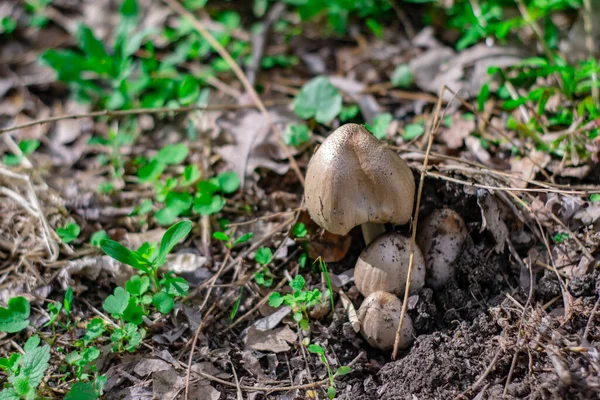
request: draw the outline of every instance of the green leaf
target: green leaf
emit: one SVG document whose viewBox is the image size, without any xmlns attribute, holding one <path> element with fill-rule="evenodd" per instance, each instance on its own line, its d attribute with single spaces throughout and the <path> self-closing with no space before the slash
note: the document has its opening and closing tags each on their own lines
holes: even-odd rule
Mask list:
<svg viewBox="0 0 600 400">
<path fill-rule="evenodd" d="M 187 8 L 193 11 L 203 8 L 206 4 L 208 0 L 185 0 L 184 3 L 186 8 Z"/>
<path fill-rule="evenodd" d="M 179 100 L 182 105 L 188 105 L 194 103 L 198 98 L 200 94 L 200 87 L 197 80 L 192 75 L 187 75 L 180 83 L 178 87 L 178 96 Z"/>
<path fill-rule="evenodd" d="M 138 14 L 138 8 L 137 1 L 135 0 L 124 0 L 121 6 L 120 11 L 121 15 L 130 19 L 134 19 L 137 18 Z"/>
<path fill-rule="evenodd" d="M 304 85 L 294 100 L 294 110 L 301 118 L 306 119 L 314 117 L 317 122 L 325 124 L 329 124 L 340 112 L 342 107 L 342 97 L 338 90 L 330 82 L 326 77 L 320 76 L 313 79 Z"/>
<path fill-rule="evenodd" d="M 485 103 L 488 99 L 490 95 L 490 91 L 489 84 L 488 85 L 487 83 L 482 86 L 480 91 L 477 97 L 478 109 L 480 112 L 484 111 Z"/>
<path fill-rule="evenodd" d="M 166 314 L 170 312 L 174 307 L 174 302 L 173 298 L 163 291 L 155 294 L 152 299 L 152 303 L 162 314 Z"/>
<path fill-rule="evenodd" d="M 136 296 L 140 296 L 144 294 L 148 290 L 150 285 L 150 281 L 148 276 L 144 276 L 134 275 L 126 283 L 126 289 L 129 294 Z"/>
<path fill-rule="evenodd" d="M 257 250 L 257 251 L 255 255 L 255 261 L 264 266 L 265 265 L 271 262 L 272 258 L 273 258 L 273 254 L 271 249 L 267 247 L 262 247 Z"/>
<path fill-rule="evenodd" d="M 13 376 L 9 376 L 9 380 L 12 384 L 14 389 L 21 397 L 28 399 L 32 399 L 36 398 L 37 388 L 43 378 L 45 370 L 49 367 L 50 347 L 46 345 L 42 347 L 34 347 L 30 345 L 25 349 L 25 353 L 22 358 L 20 369 L 18 374 Z M 39 337 L 36 342 L 39 344 Z"/>
<path fill-rule="evenodd" d="M 243 294 L 243 287 L 240 288 L 240 293 L 233 306 L 230 315 L 230 321 L 233 321 L 235 317 L 240 306 Z"/>
<path fill-rule="evenodd" d="M 170 165 L 175 165 L 179 164 L 183 162 L 187 156 L 189 149 L 187 145 L 183 143 L 179 143 L 177 144 L 167 145 L 160 150 L 157 155 L 156 159 L 165 164 Z"/>
<path fill-rule="evenodd" d="M 83 338 L 83 342 L 86 346 L 101 336 L 105 331 L 104 322 L 100 317 L 93 318 L 87 325 L 85 335 Z"/>
<path fill-rule="evenodd" d="M 220 186 L 218 186 L 218 181 L 215 180 L 217 179 L 214 179 L 210 181 L 201 180 L 203 181 L 198 182 L 197 186 L 198 192 L 201 196 L 206 196 L 211 195 L 220 190 Z"/>
<path fill-rule="evenodd" d="M 249 232 L 240 237 L 234 241 L 234 245 L 239 244 L 245 243 L 253 237 L 253 233 L 251 232 Z"/>
<path fill-rule="evenodd" d="M 290 286 L 295 292 L 299 292 L 300 291 L 304 288 L 305 284 L 305 280 L 301 275 L 297 275 L 290 283 Z"/>
<path fill-rule="evenodd" d="M 144 311 L 142 307 L 138 303 L 135 297 L 130 297 L 128 301 L 126 309 L 123 311 L 122 315 L 124 320 L 135 325 L 140 325 L 143 321 Z"/>
<path fill-rule="evenodd" d="M 92 235 L 92 236 L 90 240 L 91 245 L 97 247 L 99 247 L 102 240 L 109 239 L 109 237 L 105 230 L 101 230 L 96 232 Z"/>
<path fill-rule="evenodd" d="M 75 223 L 69 223 L 64 227 L 58 228 L 56 232 L 59 236 L 63 242 L 67 244 L 72 242 L 77 239 L 79 235 L 81 230 L 79 225 Z"/>
<path fill-rule="evenodd" d="M 150 262 L 139 254 L 127 248 L 115 241 L 109 239 L 101 240 L 100 247 L 105 253 L 116 260 L 124 264 L 129 265 L 136 269 L 140 270 L 144 272 L 149 272 Z"/>
<path fill-rule="evenodd" d="M 177 223 L 170 227 L 166 232 L 162 238 L 160 245 L 158 256 L 154 262 L 154 265 L 158 267 L 162 266 L 166 260 L 166 257 L 175 246 L 178 243 L 182 240 L 191 232 L 192 226 L 191 221 L 185 220 Z"/>
<path fill-rule="evenodd" d="M 86 54 L 90 58 L 90 62 L 94 62 L 99 63 L 103 60 L 108 57 L 107 53 L 102 42 L 97 39 L 94 34 L 92 30 L 88 27 L 82 24 L 80 24 L 77 30 L 76 35 L 77 40 L 80 47 Z"/>
<path fill-rule="evenodd" d="M 118 287 L 114 289 L 114 294 L 107 297 L 103 304 L 103 308 L 107 313 L 118 316 L 121 316 L 127 307 L 130 299 L 130 294 L 126 292 L 124 288 Z"/>
<path fill-rule="evenodd" d="M 22 152 L 25 156 L 28 156 L 34 152 L 40 145 L 40 141 L 38 140 L 33 139 L 31 140 L 22 140 L 19 144 L 18 146 Z"/>
<path fill-rule="evenodd" d="M 16 393 L 14 389 L 10 388 L 5 388 L 7 389 L 3 389 L 0 393 L 0 400 L 20 400 L 20 396 Z"/>
<path fill-rule="evenodd" d="M 284 299 L 279 292 L 273 292 L 269 297 L 269 298 L 268 302 L 271 307 L 277 308 L 281 306 L 283 304 L 284 300 Z"/>
<path fill-rule="evenodd" d="M 310 130 L 306 125 L 302 124 L 291 124 L 288 128 L 283 135 L 283 139 L 286 145 L 296 147 L 298 147 L 306 143 L 310 140 Z"/>
<path fill-rule="evenodd" d="M 308 347 L 308 351 L 314 354 L 324 355 L 324 350 L 320 345 L 314 344 L 310 344 Z"/>
<path fill-rule="evenodd" d="M 185 279 L 181 277 L 176 277 L 171 273 L 166 275 L 166 277 L 160 281 L 160 285 L 164 288 L 164 291 L 172 297 L 181 296 L 186 296 L 188 293 L 189 285 Z"/>
<path fill-rule="evenodd" d="M 359 114 L 360 110 L 359 106 L 355 104 L 352 105 L 343 107 L 340 113 L 339 118 L 341 122 L 346 122 L 353 119 Z"/>
<path fill-rule="evenodd" d="M 183 179 L 181 183 L 182 186 L 189 186 L 196 182 L 200 178 L 201 174 L 199 170 L 196 166 L 197 165 L 192 164 L 187 166 L 186 167 L 183 174 Z"/>
<path fill-rule="evenodd" d="M 337 393 L 337 391 L 335 387 L 333 386 L 329 386 L 327 390 L 327 394 L 329 399 L 333 399 L 336 397 Z"/>
<path fill-rule="evenodd" d="M 304 223 L 298 222 L 294 227 L 292 232 L 295 237 L 300 238 L 304 238 L 308 233 L 308 231 Z"/>
<path fill-rule="evenodd" d="M 305 267 L 306 266 L 307 258 L 308 258 L 307 253 L 304 253 L 300 255 L 298 263 L 300 268 L 301 269 Z"/>
<path fill-rule="evenodd" d="M 66 316 L 69 317 L 69 316 L 71 312 L 73 301 L 73 291 L 72 287 L 68 287 L 65 293 L 65 296 L 63 302 Z"/>
<path fill-rule="evenodd" d="M 206 196 L 197 196 L 194 200 L 193 211 L 201 215 L 210 215 L 215 214 L 222 210 L 225 205 L 225 200 L 222 196 L 218 195 L 210 195 Z"/>
<path fill-rule="evenodd" d="M 165 164 L 158 160 L 154 159 L 144 166 L 137 171 L 137 175 L 140 183 L 151 182 L 156 181 L 160 177 L 163 172 L 165 168 Z"/>
<path fill-rule="evenodd" d="M 381 113 L 374 118 L 372 125 L 366 125 L 367 129 L 373 133 L 376 138 L 381 140 L 386 138 L 387 130 L 390 124 L 393 120 L 393 116 L 389 113 Z"/>
<path fill-rule="evenodd" d="M 229 194 L 234 192 L 238 189 L 240 185 L 240 181 L 236 173 L 231 171 L 220 174 L 216 177 L 219 187 L 224 193 Z"/>
<path fill-rule="evenodd" d="M 365 22 L 366 25 L 377 38 L 381 39 L 383 36 L 383 28 L 381 24 L 376 20 L 372 18 L 367 18 Z"/>
<path fill-rule="evenodd" d="M 100 394 L 94 387 L 93 383 L 89 382 L 76 382 L 71 388 L 63 400 L 96 400 L 99 398 Z"/>
<path fill-rule="evenodd" d="M 0 331 L 10 333 L 18 332 L 26 328 L 29 324 L 28 318 L 30 314 L 30 304 L 24 297 L 18 296 L 8 300 L 7 308 L 0 307 Z"/>
<path fill-rule="evenodd" d="M 342 366 L 338 368 L 335 374 L 337 376 L 343 376 L 349 374 L 352 370 L 350 366 Z"/>
<path fill-rule="evenodd" d="M 410 87 L 413 81 L 413 77 L 412 72 L 408 64 L 401 64 L 397 66 L 392 74 L 391 79 L 392 85 L 395 87 L 407 88 Z"/>
<path fill-rule="evenodd" d="M 593 202 L 600 202 L 600 195 L 599 193 L 595 193 L 590 195 L 590 201 Z"/>
<path fill-rule="evenodd" d="M 403 136 L 404 140 L 408 141 L 416 138 L 423 134 L 425 130 L 424 131 L 424 126 L 421 124 L 409 124 L 404 127 L 404 130 L 405 134 Z"/>
<path fill-rule="evenodd" d="M 213 238 L 214 238 L 221 241 L 229 241 L 230 239 L 230 237 L 226 234 L 223 232 L 218 231 L 213 233 Z"/>
</svg>

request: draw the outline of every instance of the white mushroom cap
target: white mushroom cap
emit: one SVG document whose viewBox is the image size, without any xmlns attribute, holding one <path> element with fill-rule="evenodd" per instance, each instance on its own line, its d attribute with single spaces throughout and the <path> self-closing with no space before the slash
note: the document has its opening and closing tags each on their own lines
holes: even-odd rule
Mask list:
<svg viewBox="0 0 600 400">
<path fill-rule="evenodd" d="M 305 189 L 306 205 L 311 217 L 319 226 L 334 234 L 345 235 L 354 227 L 368 222 L 382 224 L 386 223 L 403 224 L 409 221 L 413 208 L 415 188 L 414 178 L 411 170 L 402 159 L 382 142 L 377 139 L 361 125 L 353 124 L 346 124 L 337 129 L 326 139 L 313 156 L 307 170 Z"/>
<path fill-rule="evenodd" d="M 371 346 L 384 350 L 389 350 L 393 348 L 397 329 L 400 319 L 402 304 L 400 300 L 392 294 L 387 292 L 379 291 L 371 294 L 364 300 L 358 312 L 358 317 L 361 324 L 361 334 Z M 407 315 L 405 315 L 402 326 L 399 347 L 401 349 L 406 349 L 412 344 L 414 331 L 411 318 Z"/>
<path fill-rule="evenodd" d="M 411 240 L 397 233 L 390 232 L 377 237 L 360 255 L 354 270 L 355 283 L 361 294 L 366 297 L 377 291 L 385 291 L 400 296 L 404 294 L 409 265 Z M 415 245 L 410 288 L 411 292 L 420 290 L 424 285 L 426 269 L 425 260 L 419 248 Z"/>
<path fill-rule="evenodd" d="M 434 288 L 438 288 L 443 287 L 454 274 L 455 270 L 454 263 L 462 251 L 463 246 L 468 235 L 466 224 L 460 215 L 456 211 L 445 208 L 434 211 L 419 223 L 417 235 L 417 242 L 423 253 L 427 267 L 427 284 Z"/>
</svg>

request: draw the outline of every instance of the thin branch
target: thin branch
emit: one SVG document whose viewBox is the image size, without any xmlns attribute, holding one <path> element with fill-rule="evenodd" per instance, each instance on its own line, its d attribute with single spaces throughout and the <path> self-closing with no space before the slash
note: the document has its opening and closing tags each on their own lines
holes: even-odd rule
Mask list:
<svg viewBox="0 0 600 400">
<path fill-rule="evenodd" d="M 411 274 L 414 262 L 414 251 L 416 244 L 416 236 L 419 213 L 420 206 L 429 157 L 435 133 L 437 129 L 440 118 L 440 113 L 442 105 L 442 100 L 446 85 L 440 90 L 439 100 L 437 104 L 432 125 L 431 126 L 428 142 L 420 178 L 415 209 L 415 216 L 413 220 L 412 229 L 410 253 L 408 270 L 404 296 L 400 318 L 397 328 L 392 355 L 392 360 L 396 359 L 401 337 L 402 326 L 406 313 L 410 287 Z"/>
<path fill-rule="evenodd" d="M 216 106 L 195 106 L 175 107 L 141 108 L 126 110 L 104 110 L 86 113 L 76 114 L 61 115 L 33 121 L 27 123 L 6 128 L 0 129 L 0 135 L 13 131 L 38 125 L 55 122 L 63 120 L 89 118 L 96 118 L 105 116 L 110 117 L 114 117 L 145 114 L 172 113 L 181 113 L 195 111 L 205 111 L 232 110 L 257 107 L 255 104 L 225 104 Z M 289 100 L 270 101 L 269 105 L 288 104 Z"/>
</svg>

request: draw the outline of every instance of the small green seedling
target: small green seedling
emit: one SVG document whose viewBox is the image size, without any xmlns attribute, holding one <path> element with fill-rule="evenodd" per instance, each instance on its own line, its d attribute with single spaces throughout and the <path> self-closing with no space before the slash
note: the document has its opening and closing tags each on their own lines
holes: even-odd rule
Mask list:
<svg viewBox="0 0 600 400">
<path fill-rule="evenodd" d="M 557 243 L 559 244 L 564 242 L 569 239 L 569 234 L 566 232 L 558 232 L 553 236 L 553 240 Z"/>
<path fill-rule="evenodd" d="M 8 375 L 8 380 L 0 394 L 0 399 L 13 400 L 32 400 L 40 397 L 37 390 L 49 365 L 50 355 L 50 346 L 46 345 L 39 347 L 40 339 L 37 335 L 29 338 L 23 348 L 24 354 L 13 353 L 10 358 L 0 358 L 0 368 Z"/>
<path fill-rule="evenodd" d="M 247 233 L 236 239 L 233 238 L 223 232 L 218 231 L 213 233 L 213 238 L 214 238 L 225 243 L 225 246 L 229 249 L 236 245 L 245 243 L 250 240 L 253 236 L 252 232 Z"/>
<path fill-rule="evenodd" d="M 93 347 L 87 347 L 81 351 L 74 351 L 66 355 L 65 360 L 72 369 L 74 377 L 78 380 L 88 380 L 91 376 L 85 372 L 88 368 L 92 372 L 96 372 L 95 366 L 92 363 L 100 356 L 100 352 L 97 348 L 92 346 Z"/>
<path fill-rule="evenodd" d="M 261 265 L 261 269 L 255 273 L 254 278 L 257 284 L 267 287 L 271 287 L 273 283 L 273 276 L 268 266 L 271 262 L 273 258 L 273 254 L 270 248 L 266 247 L 262 247 L 257 250 L 255 257 L 255 261 Z"/>
<path fill-rule="evenodd" d="M 7 308 L 0 307 L 0 331 L 10 333 L 15 333 L 24 329 L 29 326 L 30 304 L 24 297 L 21 296 L 9 299 Z"/>
<path fill-rule="evenodd" d="M 242 300 L 243 294 L 243 285 L 240 289 L 240 293 L 233 306 L 230 315 L 230 321 L 233 321 L 238 311 Z"/>
<path fill-rule="evenodd" d="M 81 229 L 79 225 L 75 223 L 69 223 L 64 227 L 58 228 L 56 232 L 64 243 L 68 244 L 76 240 L 79 236 Z"/>
<path fill-rule="evenodd" d="M 269 305 L 275 308 L 280 307 L 284 303 L 291 307 L 294 319 L 299 325 L 302 330 L 307 331 L 309 328 L 309 324 L 308 309 L 320 303 L 323 295 L 326 296 L 331 296 L 328 289 L 324 295 L 319 289 L 308 290 L 304 290 L 305 280 L 301 275 L 297 275 L 290 283 L 290 287 L 293 289 L 293 293 L 282 296 L 279 292 L 272 293 L 269 297 Z"/>
<path fill-rule="evenodd" d="M 327 394 L 330 399 L 334 399 L 337 394 L 335 383 L 335 378 L 341 376 L 346 375 L 351 372 L 351 367 L 347 366 L 343 366 L 337 369 L 334 374 L 325 354 L 324 349 L 320 345 L 314 344 L 310 344 L 308 347 L 309 352 L 319 355 L 320 360 L 325 366 L 327 370 L 329 379 L 329 385 L 327 389 Z"/>
<path fill-rule="evenodd" d="M 138 249 L 137 251 L 133 251 L 127 248 L 115 241 L 108 239 L 101 241 L 100 246 L 105 253 L 115 259 L 134 268 L 151 277 L 152 281 L 153 289 L 155 293 L 160 290 L 159 269 L 166 261 L 167 255 L 175 246 L 179 242 L 185 238 L 190 232 L 192 228 L 192 223 L 186 220 L 176 223 L 167 230 L 162 238 L 158 252 L 155 256 L 148 256 L 143 249 Z"/>
<path fill-rule="evenodd" d="M 50 320 L 43 327 L 51 326 L 53 333 L 53 337 L 56 337 L 56 324 L 62 310 L 64 310 L 66 324 L 61 324 L 63 329 L 68 329 L 71 323 L 70 316 L 73 300 L 73 290 L 70 286 L 66 291 L 63 303 L 57 302 L 52 302 L 48 304 L 48 312 L 50 316 Z"/>
</svg>

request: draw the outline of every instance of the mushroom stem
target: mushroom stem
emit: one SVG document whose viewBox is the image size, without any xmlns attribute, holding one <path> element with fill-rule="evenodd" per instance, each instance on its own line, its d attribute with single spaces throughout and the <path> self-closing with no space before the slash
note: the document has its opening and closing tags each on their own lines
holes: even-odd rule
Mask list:
<svg viewBox="0 0 600 400">
<path fill-rule="evenodd" d="M 384 224 L 377 224 L 369 222 L 361 224 L 361 228 L 363 235 L 364 240 L 367 246 L 374 240 L 379 236 L 386 232 Z"/>
</svg>

